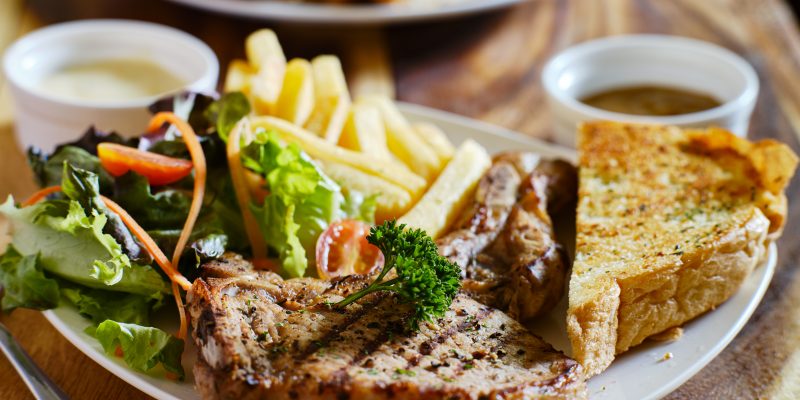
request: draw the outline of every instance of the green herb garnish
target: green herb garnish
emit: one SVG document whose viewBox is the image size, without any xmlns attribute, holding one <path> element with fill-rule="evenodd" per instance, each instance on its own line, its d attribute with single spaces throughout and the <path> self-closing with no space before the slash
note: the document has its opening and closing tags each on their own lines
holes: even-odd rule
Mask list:
<svg viewBox="0 0 800 400">
<path fill-rule="evenodd" d="M 366 288 L 349 296 L 335 305 L 337 307 L 344 307 L 370 293 L 387 290 L 397 293 L 404 302 L 413 304 L 416 310 L 408 322 L 411 330 L 418 330 L 420 321 L 432 321 L 436 318 L 441 318 L 449 308 L 460 286 L 460 268 L 438 254 L 438 249 L 430 236 L 420 229 L 407 229 L 405 224 L 398 225 L 393 219 L 371 229 L 367 241 L 379 248 L 384 255 L 385 261 L 383 269 L 373 282 Z M 396 270 L 397 276 L 386 281 L 383 280 L 392 269 Z"/>
</svg>

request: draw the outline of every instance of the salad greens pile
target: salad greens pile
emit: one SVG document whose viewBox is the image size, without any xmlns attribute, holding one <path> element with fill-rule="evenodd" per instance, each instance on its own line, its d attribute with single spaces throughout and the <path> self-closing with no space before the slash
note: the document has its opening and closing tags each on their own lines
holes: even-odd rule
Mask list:
<svg viewBox="0 0 800 400">
<path fill-rule="evenodd" d="M 174 253 L 192 202 L 193 174 L 166 185 L 155 186 L 133 169 L 116 177 L 105 170 L 96 150 L 101 143 L 112 143 L 174 158 L 192 159 L 186 145 L 175 128 L 171 126 L 131 139 L 89 128 L 79 140 L 59 146 L 50 154 L 34 148 L 28 151 L 28 160 L 41 187 L 59 185 L 62 190 L 33 205 L 19 206 L 11 196 L 0 207 L 0 213 L 9 220 L 13 239 L 0 257 L 0 281 L 5 293 L 0 304 L 5 312 L 21 307 L 43 310 L 70 303 L 92 323 L 86 333 L 96 338 L 107 353 L 120 355 L 130 367 L 144 372 L 155 368 L 184 377 L 181 361 L 183 341 L 151 325 L 150 318 L 155 311 L 172 301 L 169 278 L 156 264 L 152 256 L 116 213 L 107 208 L 104 196 L 123 207 L 166 255 Z M 296 144 L 285 145 L 274 132 L 257 131 L 251 143 L 240 143 L 242 165 L 262 180 L 265 197 L 248 204 L 273 257 L 279 259 L 284 277 L 312 276 L 317 238 L 334 222 L 347 218 L 373 224 L 377 199 L 345 190 L 328 176 Z M 218 99 L 198 94 L 188 93 L 158 101 L 150 107 L 152 112 L 170 111 L 191 124 L 203 149 L 207 165 L 204 200 L 180 263 L 174 267 L 190 281 L 197 277 L 199 264 L 232 251 L 248 256 L 251 252 L 228 166 L 226 145 L 233 126 L 251 111 L 247 98 L 242 93 L 229 93 Z M 442 315 L 451 302 L 459 283 L 451 265 L 437 256 L 432 240 L 420 231 L 403 232 L 403 226 L 385 225 L 371 232 L 370 241 L 386 253 L 386 266 L 369 290 L 393 290 L 417 306 L 413 324 Z M 381 281 L 393 268 L 400 278 Z"/>
<path fill-rule="evenodd" d="M 62 192 L 31 206 L 19 207 L 10 196 L 0 207 L 0 212 L 10 222 L 12 241 L 0 258 L 0 281 L 5 293 L 0 304 L 6 313 L 19 307 L 43 310 L 56 307 L 62 302 L 71 304 L 93 324 L 86 332 L 95 337 L 108 353 L 123 353 L 123 359 L 134 369 L 147 371 L 159 365 L 165 370 L 183 376 L 180 360 L 184 342 L 150 325 L 150 315 L 170 301 L 170 281 L 154 262 L 151 256 L 115 213 L 109 210 L 101 199 L 101 194 L 121 205 L 150 235 L 166 255 L 173 252 L 190 207 L 193 179 L 191 175 L 173 184 L 152 187 L 147 178 L 132 171 L 117 177 L 110 175 L 102 166 L 97 154 L 97 144 L 110 142 L 172 157 L 190 159 L 186 146 L 173 127 L 132 139 L 90 128 L 79 140 L 58 146 L 50 155 L 34 147 L 28 151 L 28 161 L 41 187 L 60 185 Z M 170 111 L 188 121 L 199 137 L 208 164 L 208 177 L 204 204 L 178 269 L 189 280 L 196 276 L 198 263 L 221 256 L 226 251 L 247 252 L 248 247 L 227 166 L 224 138 L 234 122 L 251 112 L 247 100 L 239 93 L 228 94 L 217 100 L 199 94 L 188 93 L 159 101 L 151 106 L 151 112 Z"/>
</svg>

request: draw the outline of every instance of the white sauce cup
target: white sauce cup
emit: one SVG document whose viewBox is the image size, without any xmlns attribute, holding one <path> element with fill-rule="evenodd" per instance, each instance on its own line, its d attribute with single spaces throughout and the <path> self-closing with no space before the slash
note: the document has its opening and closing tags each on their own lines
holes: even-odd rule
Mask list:
<svg viewBox="0 0 800 400">
<path fill-rule="evenodd" d="M 172 93 L 165 93 L 150 97 L 104 101 L 65 98 L 48 92 L 40 83 L 42 79 L 66 66 L 110 59 L 140 59 L 154 63 L 184 81 L 186 85 L 176 91 L 188 90 L 209 93 L 215 91 L 219 70 L 219 63 L 213 51 L 200 40 L 182 31 L 157 24 L 125 20 L 87 20 L 57 24 L 35 31 L 17 40 L 6 52 L 3 59 L 3 68 L 12 92 L 17 142 L 23 150 L 33 145 L 49 151 L 56 145 L 80 137 L 91 124 L 99 129 L 118 132 L 124 136 L 138 135 L 145 129 L 149 116 L 147 106 L 158 98 Z"/>
<path fill-rule="evenodd" d="M 575 146 L 577 124 L 586 121 L 603 120 L 674 125 L 684 127 L 720 126 L 740 136 L 746 136 L 750 118 L 758 95 L 759 80 L 752 66 L 739 56 L 728 50 L 713 44 L 688 38 L 658 35 L 622 35 L 589 41 L 569 48 L 552 58 L 544 67 L 542 78 L 551 112 L 556 141 L 563 144 Z M 665 86 L 709 94 L 722 102 L 720 106 L 699 112 L 670 116 L 649 116 L 631 115 L 607 111 L 584 104 L 579 100 L 587 96 L 615 88 L 643 85 Z"/>
</svg>

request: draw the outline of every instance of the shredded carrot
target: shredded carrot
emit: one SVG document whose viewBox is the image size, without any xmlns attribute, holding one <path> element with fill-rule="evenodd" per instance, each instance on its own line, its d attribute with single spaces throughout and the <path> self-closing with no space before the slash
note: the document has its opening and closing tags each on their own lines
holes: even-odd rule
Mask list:
<svg viewBox="0 0 800 400">
<path fill-rule="evenodd" d="M 134 236 L 143 244 L 145 248 L 155 260 L 172 282 L 176 283 L 186 291 L 191 287 L 191 283 L 181 274 L 177 271 L 169 260 L 146 231 L 120 206 L 112 200 L 102 195 L 101 197 L 106 206 L 113 212 L 118 215 Z"/>
<path fill-rule="evenodd" d="M 28 198 L 28 199 L 21 203 L 21 206 L 26 207 L 37 203 L 51 194 L 57 192 L 61 191 L 61 186 L 49 186 L 51 187 L 46 187 L 36 192 Z"/>
<path fill-rule="evenodd" d="M 246 172 L 242 164 L 240 156 L 242 132 L 249 128 L 247 124 L 247 120 L 241 120 L 232 130 L 229 135 L 226 150 L 229 168 L 234 189 L 238 204 L 242 214 L 245 230 L 251 245 L 252 252 L 254 260 L 266 260 L 267 256 L 266 243 L 251 211 L 249 207 L 251 200 L 251 195 L 247 183 Z"/>
<path fill-rule="evenodd" d="M 181 325 L 177 334 L 176 333 L 176 337 L 180 339 L 186 339 L 188 330 L 188 322 L 185 311 L 183 302 L 178 284 L 176 282 L 172 282 L 172 290 L 177 306 Z"/>
<path fill-rule="evenodd" d="M 194 131 L 188 123 L 181 119 L 171 112 L 160 112 L 151 119 L 148 129 L 151 132 L 156 130 L 167 122 L 176 127 L 180 133 L 190 153 L 195 172 L 193 193 L 189 213 L 183 227 L 173 254 L 172 261 L 173 265 L 177 267 L 182 253 L 189 239 L 202 206 L 206 183 L 207 170 L 205 157 L 202 148 Z"/>
<path fill-rule="evenodd" d="M 159 112 L 151 120 L 147 131 L 155 131 L 165 123 L 169 123 L 176 127 L 180 133 L 190 153 L 195 172 L 193 192 L 189 213 L 185 222 L 174 251 L 171 264 L 177 269 L 183 251 L 187 244 L 202 207 L 206 184 L 207 170 L 206 162 L 202 147 L 194 131 L 188 123 L 170 112 Z M 172 289 L 179 312 L 181 325 L 177 337 L 184 340 L 187 336 L 188 324 L 181 295 L 177 284 L 173 281 Z"/>
</svg>

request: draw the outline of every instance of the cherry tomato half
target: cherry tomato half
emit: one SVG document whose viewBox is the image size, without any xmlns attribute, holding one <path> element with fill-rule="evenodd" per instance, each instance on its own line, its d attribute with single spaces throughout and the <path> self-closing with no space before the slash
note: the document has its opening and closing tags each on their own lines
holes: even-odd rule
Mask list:
<svg viewBox="0 0 800 400">
<path fill-rule="evenodd" d="M 151 185 L 156 186 L 173 183 L 182 179 L 189 175 L 193 167 L 192 161 L 170 157 L 150 152 L 142 151 L 134 148 L 113 143 L 100 143 L 97 147 L 97 152 L 102 166 L 113 176 L 120 176 L 132 170 L 145 177 Z"/>
<path fill-rule="evenodd" d="M 317 270 L 319 277 L 325 279 L 354 274 L 367 274 L 383 266 L 384 262 L 384 256 L 378 248 L 367 241 L 366 237 L 369 232 L 369 225 L 357 220 L 343 220 L 332 224 L 321 234 L 316 244 L 316 258 Z"/>
</svg>

